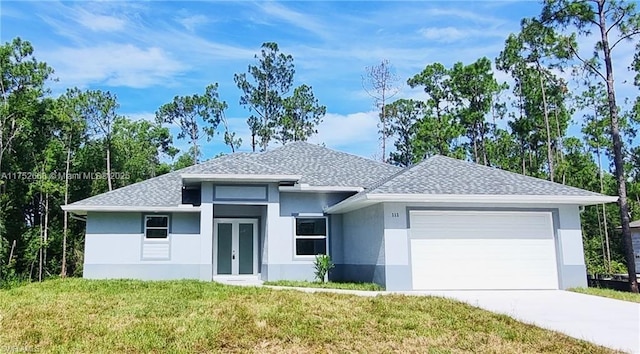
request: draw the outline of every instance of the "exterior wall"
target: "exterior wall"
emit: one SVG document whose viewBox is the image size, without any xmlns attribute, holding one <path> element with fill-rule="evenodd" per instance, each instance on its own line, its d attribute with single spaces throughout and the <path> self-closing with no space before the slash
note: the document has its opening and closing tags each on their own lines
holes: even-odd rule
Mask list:
<svg viewBox="0 0 640 354">
<path fill-rule="evenodd" d="M 170 219 L 169 252 L 169 258 L 165 260 L 147 260 L 142 258 L 144 238 L 144 213 L 92 213 L 87 214 L 87 225 L 85 243 L 84 277 L 93 279 L 116 278 L 128 278 L 149 280 L 176 279 L 188 278 L 199 279 L 200 265 L 193 259 L 197 259 L 200 235 L 200 222 L 198 213 L 178 213 L 168 214 Z"/>
<path fill-rule="evenodd" d="M 637 273 L 640 273 L 640 230 L 634 229 L 632 229 L 632 240 L 634 255 L 636 270 Z"/>
<path fill-rule="evenodd" d="M 560 206 L 556 226 L 556 233 L 557 241 L 556 245 L 559 274 L 560 289 L 566 289 L 574 287 L 587 287 L 586 271 L 586 267 L 584 259 L 584 249 L 582 239 L 582 234 L 579 209 L 577 206 Z"/>
<path fill-rule="evenodd" d="M 323 215 L 324 207 L 335 204 L 349 195 L 344 193 L 313 193 L 287 192 L 279 193 L 276 185 L 272 185 L 275 192 L 269 191 L 269 201 L 267 206 L 266 249 L 266 262 L 263 262 L 261 276 L 263 280 L 314 280 L 314 257 L 309 256 L 303 257 L 295 256 L 294 250 L 295 215 L 299 213 L 310 213 Z M 335 263 L 335 257 L 341 255 L 341 244 L 340 240 L 341 228 L 341 216 L 329 216 L 328 239 L 329 244 L 328 251 Z"/>
<path fill-rule="evenodd" d="M 381 203 L 344 214 L 342 218 L 342 249 L 341 262 L 336 262 L 336 278 L 343 280 L 366 282 L 373 282 L 386 286 L 385 261 L 385 237 L 383 213 L 385 209 Z"/>
<path fill-rule="evenodd" d="M 313 193 L 291 192 L 280 193 L 280 216 L 287 217 L 299 213 L 323 213 L 324 208 L 334 205 L 352 195 L 354 193 Z"/>
<path fill-rule="evenodd" d="M 554 219 L 554 230 L 556 241 L 556 255 L 560 289 L 565 289 L 573 287 L 586 287 L 587 285 L 579 210 L 577 206 L 521 205 L 504 205 L 499 208 L 490 204 L 471 204 L 462 206 L 458 204 L 400 203 L 384 203 L 384 239 L 385 261 L 385 278 L 387 290 L 411 290 L 412 284 L 411 264 L 409 248 L 408 231 L 410 227 L 408 210 L 412 209 L 427 208 L 439 209 L 448 208 L 457 208 L 499 210 L 532 210 L 537 209 L 552 210 Z"/>
</svg>

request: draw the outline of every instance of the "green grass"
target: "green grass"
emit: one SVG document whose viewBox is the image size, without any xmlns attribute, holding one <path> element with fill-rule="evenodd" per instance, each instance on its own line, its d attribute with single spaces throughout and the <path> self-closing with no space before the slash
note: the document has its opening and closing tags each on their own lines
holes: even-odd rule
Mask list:
<svg viewBox="0 0 640 354">
<path fill-rule="evenodd" d="M 282 286 L 291 287 L 299 287 L 322 288 L 339 289 L 352 290 L 375 291 L 381 291 L 385 289 L 378 284 L 372 283 L 365 283 L 343 282 L 329 282 L 323 283 L 317 282 L 299 281 L 295 281 L 281 280 L 279 281 L 270 281 L 264 282 L 264 285 Z"/>
<path fill-rule="evenodd" d="M 616 299 L 626 301 L 640 303 L 640 294 L 637 294 L 629 292 L 624 292 L 610 289 L 596 288 L 591 287 L 587 288 L 573 288 L 568 290 L 579 293 L 604 297 Z"/>
<path fill-rule="evenodd" d="M 235 287 L 209 282 L 185 281 L 160 282 L 124 281 L 95 281 L 79 279 L 58 279 L 0 291 L 0 352 L 24 351 L 54 353 L 149 353 L 258 352 L 262 353 L 353 352 L 422 352 L 445 353 L 482 352 L 521 352 L 606 353 L 612 351 L 561 334 L 518 322 L 506 316 L 494 314 L 445 298 L 392 296 L 362 297 L 329 293 L 314 294 L 254 287 Z"/>
</svg>

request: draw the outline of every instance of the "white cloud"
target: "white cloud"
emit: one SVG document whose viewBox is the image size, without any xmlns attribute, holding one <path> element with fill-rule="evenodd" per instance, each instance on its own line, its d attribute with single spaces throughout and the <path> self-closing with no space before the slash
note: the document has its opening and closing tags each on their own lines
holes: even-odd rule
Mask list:
<svg viewBox="0 0 640 354">
<path fill-rule="evenodd" d="M 327 113 L 324 118 L 322 123 L 318 126 L 318 134 L 311 137 L 308 142 L 320 144 L 323 143 L 328 147 L 351 152 L 366 157 L 373 157 L 378 151 L 378 144 L 377 111 L 370 111 L 368 112 L 361 112 L 344 115 L 332 113 Z"/>
<path fill-rule="evenodd" d="M 268 16 L 272 18 L 276 18 L 322 37 L 327 37 L 328 33 L 325 27 L 321 24 L 313 17 L 293 10 L 277 3 L 269 1 L 270 2 L 261 2 L 256 5 Z"/>
<path fill-rule="evenodd" d="M 211 21 L 210 20 L 209 18 L 203 15 L 191 15 L 193 16 L 188 16 L 182 17 L 177 19 L 177 22 L 181 24 L 184 28 L 191 32 L 193 32 L 194 31 L 196 27 L 203 25 Z"/>
<path fill-rule="evenodd" d="M 123 86 L 137 88 L 143 88 L 162 83 L 171 85 L 171 79 L 184 70 L 184 65 L 170 57 L 163 49 L 156 47 L 140 48 L 130 44 L 111 44 L 101 46 L 72 48 L 68 47 L 61 47 L 56 50 L 45 55 L 51 66 L 56 68 L 56 75 L 64 81 L 66 85 L 74 85 L 84 86 L 88 84 L 98 83 L 110 86 Z"/>
<path fill-rule="evenodd" d="M 449 43 L 462 40 L 467 40 L 475 38 L 488 37 L 506 38 L 508 34 L 507 32 L 488 29 L 456 28 L 458 27 L 447 26 L 449 27 L 428 27 L 420 29 L 419 32 L 424 38 L 438 42 Z"/>
<path fill-rule="evenodd" d="M 124 29 L 126 22 L 125 20 L 115 17 L 111 16 L 94 14 L 87 11 L 82 10 L 78 12 L 78 16 L 76 17 L 76 21 L 85 27 L 93 31 L 118 31 Z"/>
</svg>

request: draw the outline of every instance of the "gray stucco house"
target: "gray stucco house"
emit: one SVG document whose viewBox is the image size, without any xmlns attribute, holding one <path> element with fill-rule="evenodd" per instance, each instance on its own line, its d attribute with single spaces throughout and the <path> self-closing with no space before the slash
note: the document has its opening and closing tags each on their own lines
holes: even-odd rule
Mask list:
<svg viewBox="0 0 640 354">
<path fill-rule="evenodd" d="M 304 142 L 296 142 L 264 153 L 234 153 L 67 205 L 62 208 L 77 215 L 86 215 L 84 278 L 197 279 L 208 281 L 225 278 L 257 277 L 263 280 L 312 280 L 314 254 L 328 253 L 336 265 L 330 276 L 334 280 L 377 282 L 390 290 L 468 289 L 560 289 L 586 285 L 579 206 L 613 202 L 616 198 L 442 156 L 433 156 L 408 170 Z"/>
<path fill-rule="evenodd" d="M 630 223 L 633 251 L 634 255 L 636 272 L 640 272 L 640 220 L 637 220 Z"/>
</svg>

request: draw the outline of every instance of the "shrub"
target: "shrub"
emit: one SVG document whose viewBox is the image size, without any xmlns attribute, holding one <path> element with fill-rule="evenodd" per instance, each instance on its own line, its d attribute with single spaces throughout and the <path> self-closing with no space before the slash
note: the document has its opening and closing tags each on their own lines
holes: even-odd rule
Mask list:
<svg viewBox="0 0 640 354">
<path fill-rule="evenodd" d="M 315 277 L 317 281 L 323 283 L 326 279 L 326 275 L 328 274 L 329 270 L 335 267 L 330 258 L 330 256 L 326 255 L 316 255 L 314 263 L 315 271 Z"/>
</svg>

